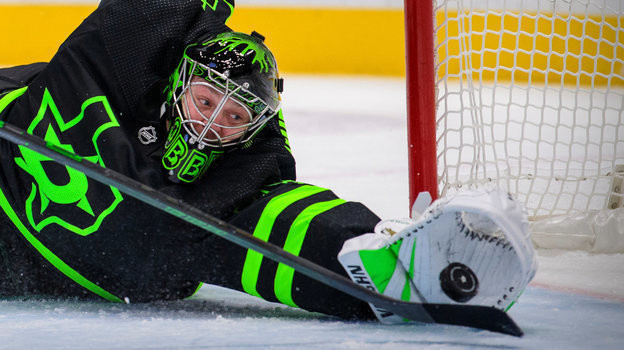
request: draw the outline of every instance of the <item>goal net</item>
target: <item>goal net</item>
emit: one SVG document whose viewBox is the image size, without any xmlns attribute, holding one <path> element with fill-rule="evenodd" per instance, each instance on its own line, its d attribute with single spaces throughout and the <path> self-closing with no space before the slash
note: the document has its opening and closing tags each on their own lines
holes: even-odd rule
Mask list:
<svg viewBox="0 0 624 350">
<path fill-rule="evenodd" d="M 408 10 L 410 1 L 406 1 L 407 42 L 423 33 L 410 33 L 410 21 L 420 20 L 414 16 L 433 16 L 433 105 L 437 166 L 437 192 L 442 196 L 470 187 L 493 185 L 506 189 L 526 204 L 532 224 L 534 243 L 541 247 L 581 249 L 603 252 L 624 252 L 624 3 L 620 0 L 436 0 L 430 9 Z M 412 79 L 409 66 L 416 63 L 408 48 L 408 80 Z"/>
</svg>

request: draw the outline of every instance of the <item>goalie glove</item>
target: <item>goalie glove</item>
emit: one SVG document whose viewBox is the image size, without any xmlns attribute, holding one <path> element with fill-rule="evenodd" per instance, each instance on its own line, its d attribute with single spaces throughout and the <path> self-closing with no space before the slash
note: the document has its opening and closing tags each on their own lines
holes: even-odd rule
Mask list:
<svg viewBox="0 0 624 350">
<path fill-rule="evenodd" d="M 354 282 L 368 280 L 375 290 L 385 295 L 406 301 L 417 301 L 430 303 L 481 305 L 506 310 L 511 307 L 536 273 L 536 257 L 530 238 L 526 213 L 522 205 L 506 193 L 492 190 L 480 190 L 459 193 L 439 200 L 424 210 L 423 200 L 417 200 L 418 210 L 413 210 L 417 220 L 402 219 L 381 221 L 375 228 L 375 232 L 347 240 L 337 257 Z M 371 306 L 378 318 L 385 323 L 395 323 L 402 320 L 395 315 L 385 313 Z M 404 274 L 404 279 L 396 277 Z"/>
</svg>

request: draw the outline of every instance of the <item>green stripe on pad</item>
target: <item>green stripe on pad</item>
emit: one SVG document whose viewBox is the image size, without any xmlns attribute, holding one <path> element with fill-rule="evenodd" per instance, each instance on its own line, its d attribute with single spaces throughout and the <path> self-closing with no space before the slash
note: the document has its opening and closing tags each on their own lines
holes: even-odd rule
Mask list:
<svg viewBox="0 0 624 350">
<path fill-rule="evenodd" d="M 391 250 L 384 247 L 376 250 L 361 250 L 359 253 L 360 258 L 365 269 L 380 293 L 384 292 L 393 275 L 397 265 L 399 263 L 396 254 Z"/>
</svg>

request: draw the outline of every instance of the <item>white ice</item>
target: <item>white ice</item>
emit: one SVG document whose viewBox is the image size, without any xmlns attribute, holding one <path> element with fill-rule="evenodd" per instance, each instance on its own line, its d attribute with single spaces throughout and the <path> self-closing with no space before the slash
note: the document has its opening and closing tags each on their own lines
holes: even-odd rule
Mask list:
<svg viewBox="0 0 624 350">
<path fill-rule="evenodd" d="M 369 322 L 348 322 L 271 303 L 240 293 L 213 286 L 205 286 L 192 299 L 174 302 L 123 305 L 104 302 L 46 301 L 0 301 L 0 348 L 5 349 L 277 349 L 443 349 L 510 348 L 621 349 L 624 336 L 624 254 L 598 255 L 575 251 L 571 252 L 539 250 L 539 273 L 509 314 L 525 332 L 523 339 L 460 327 L 421 324 L 390 326 Z M 363 202 L 383 218 L 408 216 L 404 79 L 286 76 L 285 115 L 293 152 L 298 161 L 299 180 L 330 188 L 345 199 Z"/>
</svg>

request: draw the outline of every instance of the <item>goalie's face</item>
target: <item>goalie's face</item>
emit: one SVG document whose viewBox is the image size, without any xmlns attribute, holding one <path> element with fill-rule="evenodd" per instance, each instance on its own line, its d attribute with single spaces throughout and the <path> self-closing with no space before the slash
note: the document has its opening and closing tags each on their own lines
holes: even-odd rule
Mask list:
<svg viewBox="0 0 624 350">
<path fill-rule="evenodd" d="M 190 45 L 186 48 L 179 65 L 170 76 L 170 84 L 166 91 L 166 101 L 163 112 L 167 112 L 165 121 L 168 132 L 161 163 L 167 172 L 167 178 L 175 182 L 193 182 L 199 179 L 216 160 L 228 152 L 234 151 L 242 147 L 250 147 L 255 137 L 269 120 L 279 113 L 282 87 L 282 81 L 278 76 L 275 59 L 271 53 L 257 36 L 231 32 L 225 32 L 199 43 Z"/>
<path fill-rule="evenodd" d="M 200 77 L 193 77 L 190 84 L 183 97 L 183 105 L 185 117 L 182 124 L 188 132 L 196 136 L 199 144 L 221 146 L 235 143 L 245 134 L 252 123 L 253 119 L 251 111 L 244 105 L 232 96 L 225 93 Z"/>
</svg>

